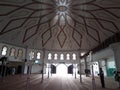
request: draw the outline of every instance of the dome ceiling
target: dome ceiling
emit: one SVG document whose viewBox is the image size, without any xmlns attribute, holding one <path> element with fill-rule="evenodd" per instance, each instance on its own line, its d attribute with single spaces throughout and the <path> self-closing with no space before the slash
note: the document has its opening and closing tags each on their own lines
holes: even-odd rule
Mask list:
<svg viewBox="0 0 120 90">
<path fill-rule="evenodd" d="M 105 40 L 116 33 L 119 32 L 120 28 L 120 1 L 118 0 L 0 0 L 0 40 L 6 42 L 10 43 L 14 43 L 17 45 L 28 46 L 29 48 L 33 48 L 42 49 L 43 47 L 47 49 L 54 50 L 75 50 L 79 49 L 86 50 L 90 50 L 94 48 L 100 44 Z"/>
</svg>

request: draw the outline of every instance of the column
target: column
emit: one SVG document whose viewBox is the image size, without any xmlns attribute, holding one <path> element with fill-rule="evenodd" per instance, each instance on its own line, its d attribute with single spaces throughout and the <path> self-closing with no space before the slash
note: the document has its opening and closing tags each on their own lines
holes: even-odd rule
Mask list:
<svg viewBox="0 0 120 90">
<path fill-rule="evenodd" d="M 106 76 L 108 76 L 108 69 L 107 58 L 105 60 L 105 64 L 106 72 Z"/>
<path fill-rule="evenodd" d="M 106 77 L 108 74 L 108 70 L 107 72 L 108 68 L 107 63 L 107 58 L 102 59 L 104 60 L 100 60 L 98 61 L 99 67 L 100 68 L 102 68 Z"/>
<path fill-rule="evenodd" d="M 48 71 L 48 79 L 50 75 L 49 76 L 50 72 L 50 64 L 47 65 Z"/>
<path fill-rule="evenodd" d="M 85 73 L 87 78 L 89 75 L 89 73 L 87 72 L 89 72 L 87 64 L 87 57 L 84 57 L 85 69 Z"/>
<path fill-rule="evenodd" d="M 80 83 L 82 83 L 82 71 L 81 73 L 82 69 L 81 62 L 79 59 L 79 63 L 80 67 L 79 65 L 80 71 L 79 69 L 80 79 Z"/>
<path fill-rule="evenodd" d="M 119 43 L 115 43 L 110 45 L 111 49 L 112 48 L 114 55 L 116 67 L 117 72 L 115 74 L 115 78 L 116 76 L 115 80 L 118 81 L 119 85 L 119 89 L 120 87 L 120 41 Z"/>
<path fill-rule="evenodd" d="M 119 73 L 120 71 L 120 43 L 113 43 L 115 44 L 111 44 L 110 46 L 113 51 L 115 60 L 116 68 Z"/>
<path fill-rule="evenodd" d="M 52 77 L 52 73 L 53 67 L 51 62 L 51 64 L 51 75 Z"/>
<path fill-rule="evenodd" d="M 78 64 L 74 64 L 74 68 L 75 80 L 77 77 L 76 75 L 77 71 L 76 73 L 77 65 Z"/>
<path fill-rule="evenodd" d="M 43 82 L 44 78 L 44 65 L 45 53 L 45 49 L 43 47 L 43 54 L 42 67 L 42 78 L 41 82 Z"/>
</svg>

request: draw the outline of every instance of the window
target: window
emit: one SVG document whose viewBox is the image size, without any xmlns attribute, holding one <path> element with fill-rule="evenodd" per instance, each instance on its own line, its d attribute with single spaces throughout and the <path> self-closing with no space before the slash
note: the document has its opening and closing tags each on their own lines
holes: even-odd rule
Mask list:
<svg viewBox="0 0 120 90">
<path fill-rule="evenodd" d="M 11 48 L 10 52 L 10 56 L 15 56 L 15 51 L 17 51 L 13 48 Z"/>
<path fill-rule="evenodd" d="M 66 56 L 67 58 L 65 59 L 70 60 L 70 54 L 67 54 Z"/>
<path fill-rule="evenodd" d="M 21 57 L 23 56 L 23 52 L 20 48 L 18 51 L 18 55 L 16 56 Z"/>
<path fill-rule="evenodd" d="M 36 53 L 32 52 L 33 56 L 31 57 L 34 58 L 34 54 Z"/>
<path fill-rule="evenodd" d="M 62 53 L 60 56 L 60 60 L 64 60 L 64 55 Z"/>
<path fill-rule="evenodd" d="M 54 54 L 54 60 L 57 60 L 58 59 L 58 55 L 56 54 Z"/>
<path fill-rule="evenodd" d="M 34 52 L 32 50 L 29 54 L 30 59 L 31 61 L 34 57 Z"/>
<path fill-rule="evenodd" d="M 76 54 L 71 55 L 73 56 L 73 60 L 76 60 Z"/>
<path fill-rule="evenodd" d="M 48 55 L 48 60 L 51 60 L 52 58 L 52 54 L 50 52 Z"/>
<path fill-rule="evenodd" d="M 81 56 L 85 55 L 85 52 L 81 52 Z"/>
<path fill-rule="evenodd" d="M 37 54 L 37 59 L 40 59 L 41 53 L 39 51 Z"/>
<path fill-rule="evenodd" d="M 7 47 L 5 45 L 2 49 L 2 55 L 6 55 L 7 53 Z"/>
<path fill-rule="evenodd" d="M 36 61 L 33 63 L 38 64 L 41 62 L 39 60 L 34 60 Z"/>
</svg>

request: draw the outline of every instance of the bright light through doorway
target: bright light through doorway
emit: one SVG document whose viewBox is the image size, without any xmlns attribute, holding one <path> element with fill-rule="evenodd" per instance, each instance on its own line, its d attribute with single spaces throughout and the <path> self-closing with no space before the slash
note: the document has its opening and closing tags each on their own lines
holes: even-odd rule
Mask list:
<svg viewBox="0 0 120 90">
<path fill-rule="evenodd" d="M 59 64 L 57 67 L 57 75 L 64 76 L 67 74 L 67 66 L 64 64 Z"/>
</svg>

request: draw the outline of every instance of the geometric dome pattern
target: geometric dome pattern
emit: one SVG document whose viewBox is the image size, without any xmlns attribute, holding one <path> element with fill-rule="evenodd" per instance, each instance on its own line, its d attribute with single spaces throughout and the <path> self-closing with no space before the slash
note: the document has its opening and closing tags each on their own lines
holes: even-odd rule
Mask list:
<svg viewBox="0 0 120 90">
<path fill-rule="evenodd" d="M 94 48 L 100 44 L 111 36 L 120 31 L 120 1 L 118 0 L 0 0 L 0 38 L 1 42 L 5 42 L 22 46 L 39 49 L 45 48 L 51 50 L 75 50 L 79 49 L 84 50 L 90 50 Z"/>
</svg>

